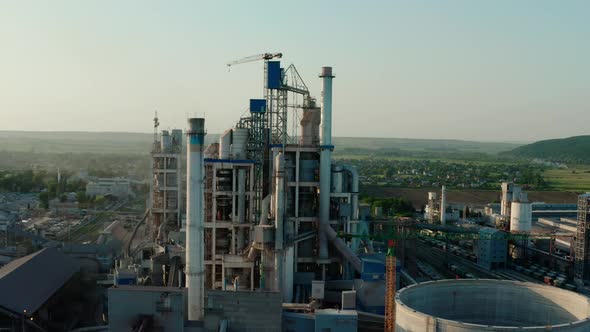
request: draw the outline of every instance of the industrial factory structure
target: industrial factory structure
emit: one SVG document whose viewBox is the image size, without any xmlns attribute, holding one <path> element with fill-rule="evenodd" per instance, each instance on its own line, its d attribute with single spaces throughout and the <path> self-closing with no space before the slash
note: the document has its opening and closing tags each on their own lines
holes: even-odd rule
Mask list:
<svg viewBox="0 0 590 332">
<path fill-rule="evenodd" d="M 449 222 L 457 222 L 460 218 L 460 214 L 459 210 L 451 208 L 447 201 L 447 191 L 445 186 L 443 185 L 441 189 L 440 196 L 439 200 L 437 192 L 428 192 L 428 200 L 426 205 L 424 209 L 424 218 L 428 223 L 445 225 Z"/>
<path fill-rule="evenodd" d="M 391 331 L 426 331 L 540 330 L 540 326 L 566 331 L 585 331 L 590 312 L 583 296 L 558 288 L 577 289 L 570 283 L 571 255 L 559 253 L 573 247 L 575 230 L 575 274 L 582 280 L 587 278 L 588 240 L 590 195 L 580 196 L 576 222 L 570 221 L 572 207 L 532 203 L 519 185 L 502 183 L 501 204 L 484 208 L 483 217 L 473 221 L 447 200 L 447 188 L 443 185 L 440 192 L 429 192 L 423 222 L 409 218 L 388 219 L 359 212 L 359 175 L 354 167 L 332 161 L 332 85 L 335 76 L 331 67 L 320 68 L 321 99 L 315 100 L 294 66 L 281 67 L 281 53 L 266 53 L 229 64 L 264 60 L 264 98 L 249 100 L 249 111 L 214 141 L 206 145 L 206 118 L 189 118 L 187 130 L 158 131 L 159 121 L 155 116 L 149 203 L 143 219 L 132 231 L 114 274 L 116 286 L 108 291 L 112 330 L 121 330 L 128 324 L 178 331 L 324 331 L 337 328 L 343 332 L 384 326 Z M 492 280 L 426 281 L 446 278 L 490 278 L 529 281 L 521 284 Z M 553 304 L 547 296 L 563 298 Z M 396 295 L 396 289 L 412 285 Z M 534 316 L 550 315 L 547 320 Z M 530 303 L 544 303 L 536 308 Z M 289 124 L 289 117 L 298 122 Z"/>
<path fill-rule="evenodd" d="M 370 274 L 385 272 L 384 257 L 380 260 L 371 256 L 371 241 L 340 236 L 368 234 L 368 222 L 359 219 L 359 177 L 355 168 L 332 162 L 332 83 L 334 76 L 331 67 L 323 67 L 319 75 L 322 85 L 320 103 L 313 98 L 294 65 L 282 69 L 279 61 L 270 61 L 283 55 L 279 53 L 262 55 L 251 60 L 265 60 L 265 80 L 264 99 L 250 99 L 249 113 L 220 135 L 218 142 L 205 145 L 205 118 L 191 118 L 186 133 L 186 194 L 183 187 L 182 152 L 182 131 L 176 130 L 158 132 L 158 117 L 154 118 L 154 139 L 151 167 L 150 203 L 143 222 L 137 226 L 127 244 L 126 255 L 117 262 L 116 285 L 127 287 L 114 292 L 108 307 L 118 311 L 117 322 L 123 321 L 126 315 L 138 315 L 129 303 L 124 306 L 114 301 L 116 294 L 168 294 L 165 287 L 186 286 L 186 319 L 191 323 L 184 328 L 228 325 L 237 330 L 237 320 L 243 330 L 281 325 L 281 315 L 255 319 L 256 315 L 234 318 L 233 327 L 227 311 L 225 317 L 210 313 L 213 306 L 228 309 L 231 297 L 237 300 L 245 310 L 257 311 L 264 301 L 295 312 L 333 301 L 340 304 L 340 299 L 324 297 L 324 289 L 332 282 L 346 281 L 345 290 L 351 291 L 353 280 L 363 274 L 365 265 L 370 266 Z M 373 289 L 383 289 L 383 280 L 372 281 L 368 279 L 357 285 L 366 293 Z M 340 318 L 335 310 L 324 317 L 324 325 Z M 287 120 L 291 115 L 300 122 L 297 126 L 288 126 Z M 356 331 L 356 315 L 347 324 Z M 369 263 L 363 264 L 362 255 L 366 255 Z M 308 321 L 309 316 L 292 319 Z M 141 288 L 150 285 L 163 288 Z"/>
<path fill-rule="evenodd" d="M 150 234 L 162 242 L 168 239 L 175 239 L 181 243 L 185 240 L 180 238 L 181 218 L 183 210 L 183 198 L 184 189 L 182 186 L 182 162 L 181 155 L 182 151 L 183 133 L 181 129 L 174 129 L 170 132 L 165 130 L 158 134 L 159 120 L 156 113 L 154 120 L 154 139 L 151 156 L 151 169 L 149 217 L 148 229 L 154 233 Z"/>
</svg>

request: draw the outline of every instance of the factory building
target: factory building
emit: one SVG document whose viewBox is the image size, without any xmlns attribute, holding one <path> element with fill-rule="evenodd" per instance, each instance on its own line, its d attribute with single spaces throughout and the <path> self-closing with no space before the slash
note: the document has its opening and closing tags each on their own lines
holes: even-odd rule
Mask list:
<svg viewBox="0 0 590 332">
<path fill-rule="evenodd" d="M 532 221 L 534 222 L 541 218 L 561 219 L 562 218 L 577 218 L 577 204 L 543 203 L 545 202 L 531 202 L 532 216 Z M 497 203 L 486 204 L 484 208 L 484 213 L 494 225 L 496 220 L 500 223 L 501 217 L 500 210 L 501 204 Z"/>
<path fill-rule="evenodd" d="M 250 104 L 250 116 L 242 119 L 232 128 L 221 134 L 218 143 L 210 145 L 205 151 L 204 170 L 204 207 L 205 287 L 209 289 L 281 291 L 284 302 L 308 300 L 312 284 L 297 284 L 294 280 L 325 280 L 329 278 L 351 279 L 361 267 L 360 260 L 355 254 L 361 241 L 352 240 L 348 243 L 336 236 L 336 231 L 354 233 L 359 230 L 358 205 L 359 178 L 355 169 L 344 165 L 333 165 L 330 156 L 333 146 L 331 142 L 331 83 L 333 76 L 330 67 L 322 69 L 323 100 L 319 108 L 311 97 L 305 102 L 298 141 L 281 139 L 279 133 L 272 133 L 265 129 L 272 113 L 267 112 L 267 100 L 252 100 Z"/>
<path fill-rule="evenodd" d="M 440 199 L 438 199 L 438 192 L 428 192 L 428 201 L 425 207 L 424 212 L 424 218 L 427 222 L 432 224 L 439 223 L 446 226 L 447 222 L 457 222 L 460 218 L 460 214 L 459 210 L 453 208 L 448 204 L 447 199 L 446 187 L 442 185 Z"/>
<path fill-rule="evenodd" d="M 99 178 L 89 182 L 86 186 L 86 195 L 91 196 L 101 196 L 110 195 L 114 196 L 118 198 L 126 198 L 132 195 L 131 184 L 128 179 L 120 178 Z"/>
<path fill-rule="evenodd" d="M 493 228 L 484 227 L 479 230 L 477 245 L 477 264 L 489 270 L 499 268 L 505 268 L 507 256 L 507 240 L 504 232 Z"/>
<path fill-rule="evenodd" d="M 173 310 L 167 319 L 185 319 L 184 330 L 217 330 L 223 326 L 234 331 L 259 330 L 280 331 L 284 302 L 286 312 L 297 312 L 319 301 L 330 306 L 340 304 L 339 292 L 352 290 L 354 279 L 362 275 L 378 275 L 377 279 L 359 284 L 361 293 L 383 288 L 384 258 L 372 258 L 380 268 L 363 274 L 363 256 L 372 254 L 372 241 L 342 235 L 369 234 L 368 223 L 359 217 L 359 175 L 353 167 L 332 162 L 332 81 L 334 76 L 329 66 L 321 69 L 322 97 L 319 104 L 311 95 L 293 65 L 282 69 L 279 61 L 265 61 L 265 99 L 250 99 L 249 112 L 222 134 L 218 141 L 205 146 L 205 118 L 191 118 L 186 133 L 186 194 L 183 187 L 181 161 L 182 145 L 179 131 L 157 133 L 158 119 L 154 118 L 154 145 L 152 153 L 152 176 L 147 224 L 138 223 L 126 245 L 125 256 L 118 260 L 115 275 L 117 287 L 109 292 L 114 311 L 125 294 L 141 294 L 146 297 L 144 305 L 127 305 L 113 316 L 112 330 L 131 318 L 150 316 L 150 324 L 163 319 L 155 300 L 168 289 L 185 286 L 182 296 L 186 302 L 186 311 Z M 327 311 L 313 316 L 316 327 L 323 331 L 329 322 L 346 319 L 356 326 L 356 312 L 353 305 L 349 312 Z M 328 298 L 320 300 L 313 296 L 312 285 L 322 288 L 328 283 L 347 280 L 347 288 L 333 287 Z M 287 112 L 299 112 L 299 122 L 292 132 L 287 131 Z M 371 300 L 371 306 L 382 312 L 384 299 Z M 164 330 L 177 330 L 164 322 L 159 322 Z M 179 204 L 182 197 L 186 197 L 186 205 Z M 137 311 L 140 306 L 146 313 Z"/>
<path fill-rule="evenodd" d="M 79 321 L 88 317 L 85 312 L 91 309 L 91 304 L 82 302 L 88 298 L 79 293 L 81 284 L 78 264 L 72 259 L 63 254 L 54 248 L 46 248 L 32 254 L 18 258 L 0 268 L 0 330 L 7 331 L 52 331 L 67 330 Z"/>
</svg>

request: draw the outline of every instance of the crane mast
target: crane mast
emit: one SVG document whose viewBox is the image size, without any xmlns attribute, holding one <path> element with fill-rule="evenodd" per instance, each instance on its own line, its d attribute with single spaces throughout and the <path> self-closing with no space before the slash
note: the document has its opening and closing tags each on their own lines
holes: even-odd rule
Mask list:
<svg viewBox="0 0 590 332">
<path fill-rule="evenodd" d="M 388 240 L 388 248 L 386 256 L 386 283 L 385 306 L 385 321 L 384 332 L 395 332 L 395 307 L 396 285 L 396 258 L 394 252 L 395 243 L 394 240 Z"/>
</svg>

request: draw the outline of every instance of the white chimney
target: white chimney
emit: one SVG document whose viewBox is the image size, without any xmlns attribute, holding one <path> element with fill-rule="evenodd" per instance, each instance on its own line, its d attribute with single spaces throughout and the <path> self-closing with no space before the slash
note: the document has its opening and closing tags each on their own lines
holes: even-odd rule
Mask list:
<svg viewBox="0 0 590 332">
<path fill-rule="evenodd" d="M 188 320 L 203 320 L 204 295 L 204 276 L 205 272 L 204 259 L 204 236 L 203 232 L 204 226 L 204 164 L 203 156 L 205 129 L 204 131 L 204 118 L 189 118 L 187 158 L 187 210 L 186 233 L 186 286 L 188 290 Z"/>
</svg>

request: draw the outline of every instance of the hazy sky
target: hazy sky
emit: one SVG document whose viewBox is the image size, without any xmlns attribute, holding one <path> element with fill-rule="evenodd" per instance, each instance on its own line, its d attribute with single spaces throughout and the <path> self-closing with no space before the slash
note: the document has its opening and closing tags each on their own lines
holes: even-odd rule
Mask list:
<svg viewBox="0 0 590 332">
<path fill-rule="evenodd" d="M 66 130 L 151 132 L 154 109 L 159 111 L 162 128 L 185 127 L 187 115 L 205 115 L 209 132 L 219 132 L 233 124 L 247 107 L 247 99 L 262 96 L 262 62 L 243 64 L 228 72 L 225 62 L 263 52 L 283 52 L 285 64 L 295 63 L 314 95 L 319 96 L 320 83 L 317 75 L 321 66 L 332 65 L 335 73 L 333 134 L 337 136 L 448 138 L 479 140 L 522 141 L 590 134 L 590 1 L 495 0 L 491 1 L 392 1 L 323 1 L 317 0 L 279 1 L 116 1 L 0 0 L 0 130 Z"/>
</svg>

